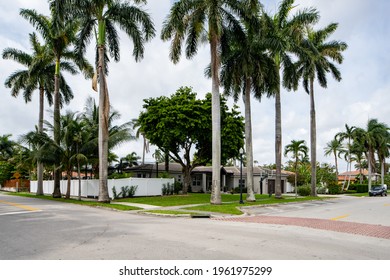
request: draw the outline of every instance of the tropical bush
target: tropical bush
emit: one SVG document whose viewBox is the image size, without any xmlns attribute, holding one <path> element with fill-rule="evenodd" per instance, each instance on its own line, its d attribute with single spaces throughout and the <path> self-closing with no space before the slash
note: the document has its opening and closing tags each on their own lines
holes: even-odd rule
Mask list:
<svg viewBox="0 0 390 280">
<path fill-rule="evenodd" d="M 331 185 L 330 183 L 328 187 L 329 193 L 330 194 L 339 194 L 343 191 L 341 189 L 342 187 L 343 186 L 336 184 L 338 183 L 331 183 Z"/>
<path fill-rule="evenodd" d="M 299 187 L 298 187 L 297 191 L 298 195 L 303 196 L 309 196 L 311 193 L 311 187 L 307 185 Z"/>
<path fill-rule="evenodd" d="M 116 190 L 115 185 L 112 189 L 114 199 L 123 198 L 129 198 L 134 197 L 135 194 L 138 187 L 139 186 L 122 186 L 121 188 L 121 192 L 118 194 Z"/>
</svg>

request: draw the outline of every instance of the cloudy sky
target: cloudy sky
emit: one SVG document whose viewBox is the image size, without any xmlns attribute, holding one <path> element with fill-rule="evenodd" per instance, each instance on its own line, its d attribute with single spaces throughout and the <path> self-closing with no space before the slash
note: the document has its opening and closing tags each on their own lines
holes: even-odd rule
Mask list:
<svg viewBox="0 0 390 280">
<path fill-rule="evenodd" d="M 390 1 L 384 0 L 369 1 L 365 0 L 296 0 L 298 8 L 315 7 L 319 10 L 321 17 L 318 27 L 322 27 L 332 22 L 339 22 L 339 27 L 331 39 L 342 40 L 348 44 L 348 48 L 344 53 L 344 63 L 339 67 L 343 78 L 341 82 L 335 82 L 330 75 L 327 90 L 315 85 L 317 117 L 317 146 L 318 161 L 333 163 L 333 158 L 322 155 L 324 148 L 337 132 L 343 131 L 345 124 L 364 127 L 370 118 L 375 118 L 390 125 L 390 55 L 390 24 L 387 17 L 390 10 Z M 169 43 L 162 42 L 159 38 L 162 23 L 169 11 L 172 0 L 149 0 L 145 8 L 152 15 L 158 35 L 146 46 L 145 58 L 137 64 L 132 57 L 132 45 L 130 40 L 123 35 L 121 39 L 121 62 L 111 63 L 108 81 L 111 105 L 122 113 L 122 122 L 137 118 L 142 109 L 143 99 L 172 94 L 181 86 L 191 86 L 202 97 L 211 90 L 211 81 L 203 77 L 203 72 L 210 58 L 207 45 L 200 49 L 198 54 L 192 61 L 186 60 L 184 56 L 179 64 L 175 65 L 169 61 Z M 17 63 L 0 59 L 0 135 L 12 133 L 13 139 L 35 128 L 38 118 L 38 102 L 37 93 L 30 103 L 26 104 L 21 95 L 17 98 L 12 97 L 9 89 L 4 87 L 4 81 L 12 72 L 21 68 Z M 48 15 L 47 0 L 14 0 L 12 1 L 0 1 L 0 44 L 2 48 L 11 47 L 30 52 L 28 33 L 34 31 L 30 24 L 19 15 L 20 8 L 32 8 Z M 309 99 L 302 87 L 296 92 L 282 91 L 282 119 L 283 147 L 293 140 L 305 140 L 309 146 Z M 260 164 L 274 163 L 274 99 L 263 99 L 261 103 L 256 101 L 252 102 L 254 157 Z M 75 98 L 64 110 L 82 111 L 86 98 L 92 95 L 97 101 L 97 95 L 91 88 L 91 83 L 80 76 L 66 77 L 74 92 Z M 142 141 L 133 141 L 122 146 L 116 150 L 120 157 L 134 151 L 142 155 Z M 280 1 L 262 0 L 267 12 L 273 13 Z M 152 152 L 146 156 L 146 160 L 153 161 Z M 45 112 L 45 118 L 51 120 L 51 112 Z M 91 63 L 94 59 L 92 53 L 89 57 Z M 345 171 L 345 164 L 341 164 L 341 169 Z M 243 109 L 242 102 L 237 103 Z M 284 157 L 283 162 L 289 160 Z"/>
</svg>

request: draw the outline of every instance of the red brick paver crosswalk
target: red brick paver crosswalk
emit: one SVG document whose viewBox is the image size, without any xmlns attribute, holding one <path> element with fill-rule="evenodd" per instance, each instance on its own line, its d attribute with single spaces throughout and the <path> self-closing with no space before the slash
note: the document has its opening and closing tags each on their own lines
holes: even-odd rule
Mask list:
<svg viewBox="0 0 390 280">
<path fill-rule="evenodd" d="M 239 222 L 258 223 L 270 224 L 289 225 L 312 228 L 316 229 L 332 231 L 360 235 L 373 237 L 386 239 L 390 239 L 390 226 L 386 226 L 351 222 L 339 221 L 327 220 L 323 219 L 305 218 L 297 218 L 273 216 L 241 216 L 239 217 L 233 217 L 215 218 L 215 220 L 219 220 Z"/>
</svg>

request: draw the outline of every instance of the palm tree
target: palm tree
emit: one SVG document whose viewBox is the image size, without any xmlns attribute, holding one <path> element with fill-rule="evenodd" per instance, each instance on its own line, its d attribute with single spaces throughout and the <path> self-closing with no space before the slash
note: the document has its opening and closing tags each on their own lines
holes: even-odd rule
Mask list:
<svg viewBox="0 0 390 280">
<path fill-rule="evenodd" d="M 342 153 L 345 153 L 346 151 L 343 147 L 342 143 L 336 138 L 333 139 L 333 140 L 327 143 L 325 149 L 324 147 L 324 152 L 325 156 L 329 156 L 332 155 L 334 156 L 336 172 L 336 182 L 338 179 L 338 173 L 339 175 L 338 168 L 338 159 Z"/>
<path fill-rule="evenodd" d="M 45 95 L 50 106 L 53 102 L 54 81 L 53 74 L 55 70 L 55 63 L 47 45 L 41 45 L 35 33 L 29 35 L 33 52 L 31 55 L 15 48 L 8 48 L 3 51 L 3 59 L 11 59 L 17 62 L 26 68 L 26 69 L 16 71 L 9 76 L 5 82 L 5 86 L 12 89 L 11 94 L 16 98 L 23 89 L 23 96 L 26 103 L 31 101 L 33 92 L 38 89 L 39 91 L 39 106 L 38 133 L 43 133 L 44 109 L 44 97 Z M 43 195 L 43 165 L 41 162 L 37 162 L 37 176 L 38 182 L 36 195 Z M 61 75 L 62 83 L 60 90 L 61 99 L 68 101 L 73 97 L 72 91 L 62 76 Z M 61 61 L 60 67 L 75 75 L 77 72 L 75 68 L 70 64 Z"/>
<path fill-rule="evenodd" d="M 244 33 L 226 32 L 221 40 L 226 40 L 228 46 L 222 52 L 221 82 L 224 87 L 224 93 L 229 96 L 233 95 L 236 101 L 241 93 L 244 100 L 245 112 L 245 139 L 247 166 L 247 177 L 246 181 L 247 191 L 246 201 L 255 201 L 253 186 L 254 186 L 253 175 L 253 157 L 252 134 L 251 107 L 251 94 L 252 92 L 259 101 L 266 91 L 269 95 L 274 90 L 275 80 L 277 73 L 274 62 L 266 51 L 267 49 L 262 38 L 258 31 L 261 27 L 258 17 L 254 17 L 251 22 L 245 24 L 246 28 Z"/>
<path fill-rule="evenodd" d="M 266 28 L 266 36 L 267 40 L 272 47 L 269 50 L 275 62 L 279 75 L 278 80 L 282 80 L 282 85 L 289 90 L 297 87 L 296 82 L 297 79 L 295 67 L 289 54 L 298 52 L 298 45 L 300 40 L 303 36 L 304 30 L 306 25 L 315 23 L 319 18 L 318 12 L 312 8 L 307 8 L 297 11 L 294 15 L 290 16 L 295 7 L 294 0 L 283 0 L 280 4 L 275 14 L 272 17 L 265 12 L 262 17 Z M 276 165 L 275 198 L 281 198 L 281 184 L 282 152 L 282 135 L 281 112 L 281 86 L 280 83 L 275 92 L 275 161 Z M 281 75 L 284 79 L 279 79 Z"/>
<path fill-rule="evenodd" d="M 316 78 L 320 85 L 325 88 L 327 87 L 327 80 L 326 75 L 329 71 L 337 81 L 341 81 L 341 74 L 340 72 L 332 61 L 341 64 L 343 60 L 342 52 L 347 48 L 347 44 L 340 41 L 335 41 L 325 42 L 328 38 L 337 28 L 338 24 L 332 23 L 322 29 L 315 31 L 309 27 L 307 27 L 307 37 L 301 43 L 301 50 L 298 55 L 299 59 L 297 63 L 297 72 L 299 77 L 302 77 L 304 89 L 310 96 L 310 119 L 311 165 L 312 172 L 311 187 L 311 195 L 316 197 L 316 167 L 317 163 L 316 158 L 316 118 L 314 92 L 314 82 Z"/>
<path fill-rule="evenodd" d="M 361 128 L 357 128 L 354 130 L 355 140 L 357 142 L 364 148 L 364 152 L 368 163 L 368 189 L 371 190 L 372 177 L 372 173 L 375 173 L 375 152 L 378 146 L 378 143 L 381 143 L 386 133 L 389 129 L 386 124 L 378 122 L 378 119 L 370 119 L 367 124 L 366 129 Z"/>
<path fill-rule="evenodd" d="M 337 133 L 335 137 L 337 139 L 341 142 L 345 140 L 347 140 L 347 153 L 346 157 L 347 161 L 347 172 L 350 171 L 351 173 L 352 169 L 352 152 L 351 150 L 352 146 L 352 142 L 354 135 L 354 131 L 355 127 L 353 126 L 348 126 L 346 123 L 345 125 L 345 130 L 346 131 Z M 348 181 L 346 189 L 350 188 L 349 187 L 351 175 L 348 176 Z M 343 187 L 345 184 L 345 180 L 344 178 Z"/>
<path fill-rule="evenodd" d="M 251 0 L 245 0 L 241 1 L 233 0 L 223 0 L 219 1 L 209 0 L 180 0 L 174 3 L 167 18 L 163 24 L 161 35 L 162 40 L 166 41 L 172 40 L 171 47 L 170 58 L 175 64 L 179 61 L 182 50 L 182 46 L 185 42 L 186 47 L 185 49 L 186 57 L 190 59 L 196 55 L 199 43 L 207 38 L 209 43 L 211 60 L 212 98 L 212 192 L 210 200 L 211 204 L 221 204 L 220 182 L 221 154 L 221 122 L 220 93 L 219 89 L 220 85 L 219 74 L 221 60 L 219 50 L 223 48 L 221 39 L 224 31 L 228 29 L 234 30 L 235 33 L 242 33 L 242 27 L 238 18 L 244 18 L 253 15 L 253 10 L 249 11 L 249 7 L 255 7 L 255 13 L 259 1 Z"/>
<path fill-rule="evenodd" d="M 355 128 L 352 137 L 352 143 L 350 147 L 350 152 L 351 156 L 350 158 L 351 164 L 354 160 L 356 162 L 355 167 L 359 169 L 359 174 L 360 184 L 364 183 L 363 182 L 363 172 L 365 157 L 364 153 L 365 153 L 364 145 L 361 143 L 359 141 L 356 137 Z"/>
<path fill-rule="evenodd" d="M 109 203 L 107 179 L 108 173 L 108 152 L 109 126 L 108 128 L 110 106 L 108 90 L 106 80 L 108 56 L 111 56 L 115 61 L 119 61 L 120 57 L 119 38 L 116 26 L 117 24 L 132 40 L 134 45 L 133 52 L 136 61 L 142 60 L 144 53 L 144 44 L 154 36 L 155 30 L 151 19 L 148 13 L 141 9 L 138 5 L 146 3 L 146 0 L 134 0 L 134 6 L 127 1 L 111 0 L 59 0 L 51 2 L 51 6 L 56 9 L 59 15 L 64 14 L 67 16 L 79 19 L 81 24 L 81 29 L 78 35 L 78 44 L 77 49 L 78 53 L 83 54 L 86 52 L 86 48 L 92 37 L 96 34 L 97 62 L 97 75 L 99 83 L 99 173 L 99 202 Z"/>
<path fill-rule="evenodd" d="M 69 50 L 69 46 L 74 42 L 76 33 L 79 26 L 79 22 L 74 20 L 72 21 L 69 20 L 65 21 L 56 17 L 55 16 L 55 12 L 52 8 L 52 17 L 51 18 L 38 13 L 37 11 L 29 9 L 21 9 L 20 15 L 29 21 L 40 33 L 51 52 L 55 63 L 55 70 L 52 74 L 54 75 L 54 141 L 58 146 L 60 143 L 60 109 L 61 103 L 60 88 L 62 88 L 66 85 L 61 81 L 61 62 L 63 59 L 75 62 L 80 69 L 85 70 L 86 77 L 91 77 L 92 69 L 88 62 L 83 57 L 77 56 L 73 51 Z M 60 184 L 60 169 L 58 164 L 54 171 L 54 186 L 53 197 L 57 198 L 61 197 Z M 72 63 L 68 63 L 69 67 L 75 68 Z"/>
<path fill-rule="evenodd" d="M 136 132 L 136 138 L 140 138 L 140 136 L 142 136 L 143 144 L 142 162 L 142 165 L 146 164 L 145 163 L 145 154 L 148 153 L 149 153 L 149 143 L 145 136 L 145 133 L 142 131 L 141 130 L 140 125 L 138 119 L 133 119 L 132 121 L 133 125 L 133 129 L 134 129 L 138 128 Z"/>
<path fill-rule="evenodd" d="M 99 145 L 98 141 L 99 121 L 99 108 L 96 104 L 93 98 L 88 98 L 85 106 L 84 110 L 81 115 L 82 120 L 85 124 L 85 129 L 90 136 L 85 146 L 86 151 L 83 152 L 87 157 L 90 163 L 92 164 L 95 174 L 99 173 L 100 168 L 99 163 Z M 109 136 L 108 143 L 108 153 L 109 155 L 111 150 L 128 141 L 135 139 L 135 138 L 132 134 L 132 128 L 133 124 L 131 121 L 118 125 L 114 125 L 120 118 L 121 116 L 119 112 L 112 108 L 110 108 L 110 112 L 108 120 L 108 132 Z"/>
<path fill-rule="evenodd" d="M 292 140 L 290 144 L 288 144 L 285 148 L 284 155 L 287 156 L 291 152 L 294 159 L 294 160 L 295 182 L 294 187 L 296 195 L 297 197 L 297 181 L 298 167 L 299 159 L 301 158 L 305 158 L 307 157 L 308 149 L 304 140 Z"/>
<path fill-rule="evenodd" d="M 385 165 L 386 157 L 387 159 L 390 155 L 390 129 L 386 124 L 382 123 L 381 125 L 382 127 L 381 128 L 380 135 L 377 136 L 377 139 L 376 150 L 380 166 L 381 172 L 381 184 L 384 185 Z"/>
<path fill-rule="evenodd" d="M 14 153 L 14 148 L 16 144 L 15 142 L 10 139 L 10 138 L 12 135 L 10 134 L 6 134 L 8 135 L 0 135 L 0 159 L 1 161 L 5 161 L 12 157 Z"/>
</svg>

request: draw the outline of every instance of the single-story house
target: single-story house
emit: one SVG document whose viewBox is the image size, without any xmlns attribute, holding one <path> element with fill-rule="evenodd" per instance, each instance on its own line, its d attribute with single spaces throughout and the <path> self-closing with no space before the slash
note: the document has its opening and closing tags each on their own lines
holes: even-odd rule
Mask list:
<svg viewBox="0 0 390 280">
<path fill-rule="evenodd" d="M 340 173 L 338 176 L 338 183 L 341 184 L 345 181 L 351 180 L 349 181 L 354 183 L 356 182 L 359 182 L 359 178 L 360 174 L 362 174 L 364 178 L 368 178 L 369 174 L 368 170 L 366 169 L 360 170 L 362 171 L 357 170 Z M 373 181 L 377 181 L 381 179 L 380 178 L 381 175 L 377 173 L 373 173 L 371 174 L 371 178 Z"/>
<path fill-rule="evenodd" d="M 254 192 L 260 194 L 275 193 L 275 170 L 266 169 L 261 167 L 255 166 L 253 171 L 254 183 Z M 212 180 L 212 166 L 198 166 L 193 169 L 191 173 L 191 190 L 194 192 L 208 192 L 211 190 Z M 123 172 L 132 172 L 134 177 L 143 178 L 154 178 L 160 176 L 165 170 L 165 163 L 145 164 L 124 169 Z M 232 166 L 221 167 L 221 190 L 227 192 L 239 186 L 241 176 L 240 167 Z M 183 182 L 184 177 L 182 167 L 179 163 L 169 163 L 169 167 L 168 174 L 174 178 L 179 182 Z M 288 173 L 282 171 L 282 193 L 293 192 L 293 186 L 287 181 Z M 242 167 L 242 175 L 243 187 L 246 187 L 246 167 Z"/>
</svg>

